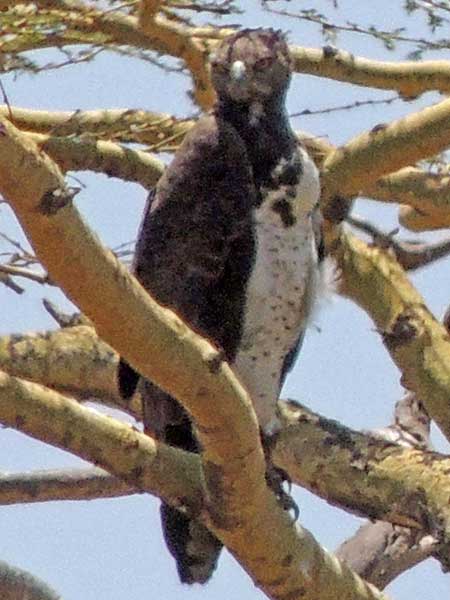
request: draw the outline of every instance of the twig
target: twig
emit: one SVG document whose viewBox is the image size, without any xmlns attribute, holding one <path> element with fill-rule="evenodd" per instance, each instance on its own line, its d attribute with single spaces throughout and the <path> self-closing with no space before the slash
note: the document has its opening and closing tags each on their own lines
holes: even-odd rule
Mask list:
<svg viewBox="0 0 450 600">
<path fill-rule="evenodd" d="M 46 298 L 42 300 L 44 307 L 47 311 L 55 320 L 59 324 L 61 328 L 71 327 L 75 327 L 81 325 L 92 325 L 91 321 L 81 313 L 72 313 L 74 314 L 65 313 L 58 308 L 55 304 Z"/>
<path fill-rule="evenodd" d="M 399 263 L 407 270 L 414 270 L 428 265 L 440 259 L 450 255 L 450 239 L 446 239 L 440 242 L 433 244 L 429 244 L 418 241 L 399 241 L 395 240 L 395 236 L 398 232 L 398 228 L 388 233 L 383 232 L 371 223 L 355 216 L 348 216 L 346 220 L 349 224 L 371 236 L 374 244 L 382 248 L 391 249 L 394 253 Z"/>
<path fill-rule="evenodd" d="M 0 271 L 7 274 L 17 277 L 22 277 L 41 284 L 51 284 L 47 274 L 43 274 L 37 273 L 31 270 L 18 267 L 11 265 L 4 264 L 0 266 Z"/>
<path fill-rule="evenodd" d="M 383 104 L 390 104 L 400 99 L 398 95 L 385 99 L 358 101 L 351 103 L 327 108 L 314 110 L 306 109 L 302 111 L 295 113 L 291 113 L 290 116 L 292 118 L 302 116 L 308 116 L 325 114 L 357 108 L 364 106 L 371 106 Z"/>
</svg>

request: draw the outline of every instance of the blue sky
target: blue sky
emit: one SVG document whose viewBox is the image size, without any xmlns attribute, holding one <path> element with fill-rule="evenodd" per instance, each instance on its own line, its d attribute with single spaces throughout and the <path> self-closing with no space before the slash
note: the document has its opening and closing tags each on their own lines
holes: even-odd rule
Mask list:
<svg viewBox="0 0 450 600">
<path fill-rule="evenodd" d="M 147 495 L 119 499 L 2 507 L 0 511 L 0 558 L 35 573 L 57 589 L 66 600 L 103 598 L 136 600 L 153 595 L 170 600 L 184 593 L 188 598 L 247 599 L 263 596 L 229 555 L 224 555 L 212 582 L 204 588 L 180 588 L 172 561 L 162 544 L 157 501 Z M 312 326 L 296 366 L 285 387 L 284 395 L 293 397 L 325 415 L 353 427 L 368 429 L 385 425 L 391 420 L 393 405 L 402 395 L 398 372 L 383 347 L 370 319 L 350 302 L 337 298 L 326 304 L 316 318 L 320 331 Z M 143 108 L 186 116 L 196 111 L 186 98 L 190 79 L 160 72 L 150 64 L 104 53 L 93 64 L 76 66 L 35 76 L 2 77 L 11 105 L 52 110 L 111 108 Z M 87 173 L 76 174 L 86 186 L 77 197 L 77 205 L 105 243 L 112 246 L 134 239 L 145 200 L 145 191 L 137 185 Z M 294 126 L 339 144 L 381 121 L 386 122 L 436 101 L 436 95 L 427 94 L 414 103 L 397 102 L 380 108 L 368 107 L 346 112 L 293 119 Z M 62 307 L 71 306 L 59 291 L 30 284 L 22 298 L 0 286 L 1 313 L 0 334 L 56 328 L 42 306 L 41 297 L 50 297 Z M 289 112 L 349 103 L 357 99 L 389 97 L 393 92 L 381 92 L 307 76 L 295 76 L 288 99 Z M 0 439 L 1 470 L 17 471 L 80 465 L 80 461 L 66 453 L 45 446 L 11 430 L 1 430 Z M 298 488 L 293 492 L 300 508 L 300 520 L 330 551 L 356 529 L 361 520 L 335 509 Z M 399 600 L 423 597 L 432 600 L 441 600 L 448 591 L 448 578 L 441 574 L 439 564 L 429 561 L 398 579 L 387 591 Z M 400 4 L 381 0 L 358 3 L 340 0 L 338 17 L 389 28 L 404 25 L 406 18 Z M 250 2 L 242 21 L 249 26 L 270 25 L 288 30 L 292 43 L 315 47 L 323 45 L 317 26 L 293 20 L 282 20 L 260 12 L 256 2 Z M 412 276 L 435 315 L 440 317 L 450 300 L 448 259 Z M 407 47 L 391 54 L 368 38 L 342 34 L 336 44 L 366 58 L 404 60 Z M 396 226 L 396 208 L 360 201 L 354 210 L 389 230 Z M 1 230 L 22 240 L 22 232 L 4 203 L 0 207 Z M 330 10 L 330 1 L 314 2 L 316 9 Z M 434 438 L 438 448 L 447 452 L 446 443 L 436 434 Z M 423 24 L 418 19 L 415 32 L 426 35 Z M 40 54 L 44 63 L 52 54 L 46 51 Z M 447 51 L 438 57 L 450 59 Z M 0 240 L 0 252 L 6 248 Z"/>
</svg>

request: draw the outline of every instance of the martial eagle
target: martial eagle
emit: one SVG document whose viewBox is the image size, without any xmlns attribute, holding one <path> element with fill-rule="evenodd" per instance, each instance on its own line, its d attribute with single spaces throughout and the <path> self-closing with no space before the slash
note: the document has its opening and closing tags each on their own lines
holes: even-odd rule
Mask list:
<svg viewBox="0 0 450 600">
<path fill-rule="evenodd" d="M 320 185 L 316 167 L 292 131 L 286 114 L 285 99 L 291 76 L 291 59 L 284 35 L 271 29 L 244 29 L 225 39 L 211 57 L 211 77 L 218 98 L 213 111 L 201 119 L 187 136 L 149 198 L 137 243 L 132 273 L 159 303 L 172 309 L 187 323 L 218 347 L 250 394 L 263 433 L 270 433 L 277 427 L 276 404 L 281 387 L 299 349 L 317 286 L 322 255 L 318 237 Z M 162 504 L 161 511 L 165 539 L 176 561 L 181 580 L 188 583 L 205 582 L 214 570 L 221 548 L 220 542 L 203 526 L 170 506 Z M 143 387 L 145 429 L 158 439 L 189 451 L 200 451 L 188 414 L 176 401 L 150 382 L 145 380 Z M 135 390 L 140 376 L 122 360 L 119 369 L 119 383 L 122 396 L 130 397 Z"/>
</svg>

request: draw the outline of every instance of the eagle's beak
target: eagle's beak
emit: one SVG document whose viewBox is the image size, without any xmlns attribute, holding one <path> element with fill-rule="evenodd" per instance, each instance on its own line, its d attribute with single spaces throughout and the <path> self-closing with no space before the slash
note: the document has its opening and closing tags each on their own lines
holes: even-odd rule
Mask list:
<svg viewBox="0 0 450 600">
<path fill-rule="evenodd" d="M 240 61 L 241 60 L 237 60 L 232 63 L 230 71 L 231 78 L 238 83 L 242 82 L 246 78 L 247 72 L 246 66 L 245 66 L 244 62 Z"/>
</svg>

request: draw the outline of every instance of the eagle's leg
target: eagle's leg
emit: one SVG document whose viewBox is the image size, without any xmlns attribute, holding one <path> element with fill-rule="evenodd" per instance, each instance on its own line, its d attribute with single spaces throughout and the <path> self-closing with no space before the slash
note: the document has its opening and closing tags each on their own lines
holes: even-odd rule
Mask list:
<svg viewBox="0 0 450 600">
<path fill-rule="evenodd" d="M 299 510 L 297 505 L 290 494 L 292 482 L 288 474 L 282 469 L 274 465 L 271 458 L 271 453 L 274 435 L 266 433 L 261 427 L 260 432 L 261 439 L 266 461 L 266 481 L 268 486 L 274 493 L 283 509 L 287 511 L 293 511 L 294 518 L 295 522 L 299 516 Z M 285 490 L 284 485 L 286 482 L 288 485 L 288 491 Z"/>
</svg>

